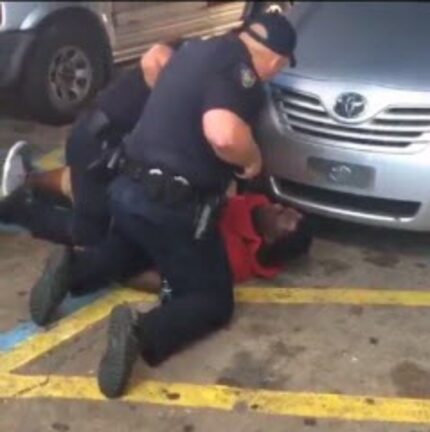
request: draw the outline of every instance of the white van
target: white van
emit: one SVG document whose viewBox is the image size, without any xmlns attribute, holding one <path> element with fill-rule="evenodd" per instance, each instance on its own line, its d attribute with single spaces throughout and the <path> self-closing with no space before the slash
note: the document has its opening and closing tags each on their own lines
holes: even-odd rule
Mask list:
<svg viewBox="0 0 430 432">
<path fill-rule="evenodd" d="M 241 24 L 244 18 L 265 8 L 274 6 L 287 7 L 289 2 L 188 1 L 176 2 L 144 1 L 134 2 L 20 2 L 0 2 L 0 92 L 12 93 L 18 96 L 26 110 L 35 118 L 46 123 L 59 124 L 72 120 L 78 112 L 110 78 L 113 64 L 134 60 L 153 42 L 181 37 L 213 35 L 227 31 Z"/>
</svg>

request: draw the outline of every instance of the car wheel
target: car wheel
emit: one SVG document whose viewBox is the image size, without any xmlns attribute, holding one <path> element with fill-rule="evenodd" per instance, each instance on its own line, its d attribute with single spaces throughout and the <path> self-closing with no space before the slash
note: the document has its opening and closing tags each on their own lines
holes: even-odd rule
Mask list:
<svg viewBox="0 0 430 432">
<path fill-rule="evenodd" d="M 86 105 L 104 84 L 107 76 L 105 58 L 103 54 L 107 48 L 102 38 L 93 29 L 84 27 L 76 22 L 63 21 L 57 22 L 42 30 L 25 65 L 22 85 L 24 108 L 36 119 L 45 123 L 58 125 L 70 122 L 75 118 L 80 109 Z"/>
</svg>

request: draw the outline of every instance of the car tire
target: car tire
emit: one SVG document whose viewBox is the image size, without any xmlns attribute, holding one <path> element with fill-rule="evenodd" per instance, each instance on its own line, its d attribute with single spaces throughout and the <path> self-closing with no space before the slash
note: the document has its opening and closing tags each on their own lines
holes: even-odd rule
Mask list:
<svg viewBox="0 0 430 432">
<path fill-rule="evenodd" d="M 87 105 L 97 92 L 105 83 L 109 74 L 108 65 L 104 53 L 109 49 L 100 32 L 73 20 L 62 19 L 42 29 L 39 34 L 24 67 L 22 83 L 22 100 L 24 104 L 24 109 L 35 119 L 48 124 L 59 125 L 71 122 L 82 108 Z"/>
</svg>

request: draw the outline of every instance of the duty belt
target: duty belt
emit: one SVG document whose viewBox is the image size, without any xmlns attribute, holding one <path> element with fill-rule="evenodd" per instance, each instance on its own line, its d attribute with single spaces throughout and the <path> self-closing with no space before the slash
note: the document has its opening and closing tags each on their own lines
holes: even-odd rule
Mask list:
<svg viewBox="0 0 430 432">
<path fill-rule="evenodd" d="M 195 210 L 193 239 L 197 240 L 201 240 L 208 231 L 211 226 L 213 227 L 217 220 L 225 199 L 225 195 L 222 191 L 214 192 L 195 188 L 185 177 L 172 174 L 160 168 L 149 168 L 144 164 L 131 160 L 124 156 L 119 163 L 119 170 L 141 184 L 148 198 L 157 202 L 162 202 L 170 206 L 182 203 L 189 203 L 193 205 Z"/>
<path fill-rule="evenodd" d="M 141 183 L 142 187 L 149 199 L 156 201 L 164 202 L 167 204 L 173 204 L 187 202 L 191 202 L 198 203 L 206 194 L 191 185 L 190 181 L 181 175 L 174 175 L 161 168 L 150 168 L 143 163 L 123 157 L 119 163 L 119 171 L 127 175 L 135 181 Z"/>
</svg>

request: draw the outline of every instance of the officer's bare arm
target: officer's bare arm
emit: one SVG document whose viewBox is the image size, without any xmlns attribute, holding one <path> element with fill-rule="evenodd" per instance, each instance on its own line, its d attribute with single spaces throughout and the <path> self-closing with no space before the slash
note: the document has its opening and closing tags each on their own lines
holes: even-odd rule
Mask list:
<svg viewBox="0 0 430 432">
<path fill-rule="evenodd" d="M 261 153 L 253 137 L 251 129 L 237 114 L 225 109 L 212 109 L 205 112 L 203 116 L 203 130 L 207 140 L 218 157 L 225 161 L 243 167 L 246 171 L 249 167 L 253 167 L 253 172 L 256 171 L 254 175 L 257 175 L 261 169 Z"/>
<path fill-rule="evenodd" d="M 158 75 L 168 62 L 174 52 L 172 48 L 166 45 L 158 43 L 154 45 L 141 57 L 140 62 L 140 66 L 146 82 L 151 89 L 155 84 L 158 78 Z"/>
</svg>

